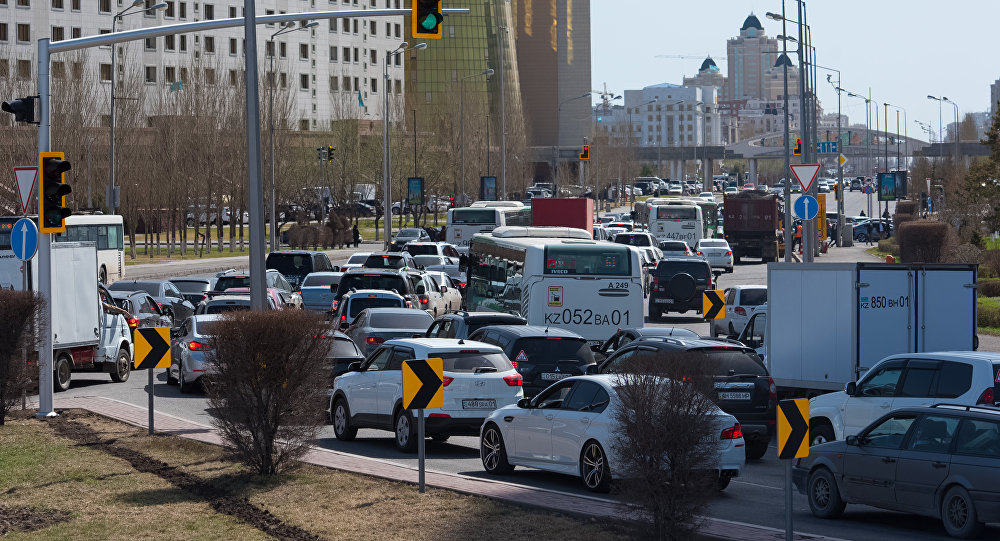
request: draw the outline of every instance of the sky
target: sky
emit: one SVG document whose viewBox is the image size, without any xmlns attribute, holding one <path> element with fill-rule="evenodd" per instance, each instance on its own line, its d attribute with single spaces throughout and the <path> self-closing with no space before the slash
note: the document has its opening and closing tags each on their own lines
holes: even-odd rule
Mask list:
<svg viewBox="0 0 1000 541">
<path fill-rule="evenodd" d="M 936 132 L 939 125 L 939 105 L 925 96 L 944 96 L 958 104 L 960 119 L 968 112 L 988 111 L 991 85 L 1000 78 L 1000 55 L 995 55 L 996 26 L 1000 19 L 1000 1 L 994 0 L 866 0 L 809 0 L 805 3 L 818 65 L 841 70 L 841 87 L 857 94 L 870 94 L 879 104 L 879 125 L 883 123 L 882 103 L 886 102 L 906 109 L 909 136 L 928 139 L 914 120 L 930 124 Z M 724 74 L 728 76 L 725 58 L 727 40 L 736 36 L 749 13 L 755 13 L 770 38 L 782 33 L 781 22 L 765 18 L 766 11 L 781 13 L 782 0 L 591 0 L 592 87 L 617 93 L 663 82 L 681 84 L 683 77 L 695 75 L 706 55 L 711 54 Z M 817 94 L 825 113 L 837 112 L 837 94 L 826 80 L 827 70 L 817 69 Z M 853 123 L 864 123 L 865 101 L 842 94 L 842 110 Z M 954 121 L 955 107 L 946 102 L 941 110 L 945 126 Z M 796 1 L 785 0 L 787 18 L 797 20 Z M 889 131 L 896 129 L 895 109 L 889 108 Z M 689 58 L 656 58 L 656 55 L 693 56 Z M 788 33 L 797 37 L 797 29 L 790 23 Z M 797 44 L 789 43 L 790 56 L 796 65 L 797 60 L 790 50 Z M 905 117 L 900 113 L 900 132 Z"/>
</svg>

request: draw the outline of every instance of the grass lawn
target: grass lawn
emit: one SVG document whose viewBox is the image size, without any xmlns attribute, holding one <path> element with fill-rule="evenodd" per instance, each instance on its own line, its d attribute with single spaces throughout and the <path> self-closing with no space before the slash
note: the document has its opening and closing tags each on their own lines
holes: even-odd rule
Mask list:
<svg viewBox="0 0 1000 541">
<path fill-rule="evenodd" d="M 893 255 L 889 252 L 884 252 L 879 250 L 877 246 L 873 246 L 872 248 L 867 248 L 866 252 L 878 258 L 883 261 L 885 261 L 885 257 Z"/>
<path fill-rule="evenodd" d="M 146 430 L 71 409 L 56 419 L 36 420 L 31 412 L 15 412 L 0 429 L 0 536 L 14 540 L 54 539 L 95 540 L 118 539 L 254 540 L 274 539 L 264 531 L 276 527 L 299 534 L 283 538 L 301 538 L 314 535 L 324 539 L 489 540 L 558 539 L 604 540 L 627 539 L 639 534 L 623 524 L 599 524 L 562 515 L 515 506 L 484 498 L 431 488 L 422 496 L 413 485 L 307 465 L 269 479 L 257 476 L 229 460 L 221 447 L 164 435 L 146 436 Z"/>
</svg>

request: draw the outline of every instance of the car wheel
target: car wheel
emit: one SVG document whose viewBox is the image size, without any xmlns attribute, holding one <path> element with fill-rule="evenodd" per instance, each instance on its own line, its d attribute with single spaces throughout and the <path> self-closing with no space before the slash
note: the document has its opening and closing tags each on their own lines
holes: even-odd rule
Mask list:
<svg viewBox="0 0 1000 541">
<path fill-rule="evenodd" d="M 54 369 L 54 390 L 58 392 L 70 390 L 71 380 L 72 365 L 69 357 L 64 353 L 57 358 Z"/>
<path fill-rule="evenodd" d="M 167 376 L 167 384 L 170 385 L 176 385 L 179 383 L 178 382 L 177 378 L 172 375 L 171 370 L 173 369 L 173 365 L 170 366 L 172 367 L 168 367 L 166 372 Z"/>
<path fill-rule="evenodd" d="M 813 427 L 810 427 L 810 446 L 817 445 L 835 440 L 835 434 L 832 427 L 827 423 L 820 423 Z"/>
<path fill-rule="evenodd" d="M 721 473 L 720 474 L 716 481 L 716 489 L 719 491 L 724 491 L 729 485 L 732 478 L 732 475 Z"/>
<path fill-rule="evenodd" d="M 404 410 L 400 410 L 397 414 L 394 422 L 395 432 L 395 442 L 398 450 L 407 453 L 411 453 L 416 450 L 417 442 L 416 433 L 412 417 L 408 411 Z"/>
<path fill-rule="evenodd" d="M 351 426 L 350 419 L 350 413 L 345 400 L 339 397 L 336 401 L 331 414 L 335 437 L 341 441 L 353 441 L 357 434 L 357 428 Z"/>
<path fill-rule="evenodd" d="M 489 473 L 495 475 L 500 475 L 507 474 L 513 471 L 514 467 L 508 462 L 504 441 L 499 429 L 495 424 L 489 424 L 481 436 L 480 449 L 480 455 L 485 470 Z"/>
<path fill-rule="evenodd" d="M 979 520 L 974 503 L 966 490 L 959 486 L 952 486 L 945 495 L 941 504 L 941 515 L 943 524 L 948 534 L 953 537 L 965 539 L 976 538 L 981 534 L 984 526 Z"/>
<path fill-rule="evenodd" d="M 580 468 L 581 479 L 588 490 L 592 492 L 599 492 L 604 493 L 609 492 L 611 482 L 610 468 L 608 464 L 607 457 L 602 447 L 597 441 L 591 440 L 585 444 L 581 453 Z"/>
<path fill-rule="evenodd" d="M 128 351 L 124 349 L 120 349 L 116 361 L 115 367 L 111 374 L 112 381 L 119 383 L 127 381 L 129 379 L 131 364 Z"/>
<path fill-rule="evenodd" d="M 759 460 L 766 454 L 769 444 L 768 440 L 758 440 L 748 444 L 746 447 L 747 451 L 747 458 L 754 460 Z"/>
<path fill-rule="evenodd" d="M 651 321 L 658 322 L 663 320 L 663 311 L 655 309 L 650 309 L 649 314 L 649 318 Z"/>
<path fill-rule="evenodd" d="M 813 515 L 819 518 L 838 518 L 843 512 L 846 504 L 840 496 L 836 481 L 833 475 L 828 469 L 820 468 L 811 473 L 808 480 L 807 493 L 810 508 Z"/>
<path fill-rule="evenodd" d="M 191 385 L 187 383 L 184 374 L 183 366 L 183 362 L 181 362 L 178 367 L 178 375 L 177 379 L 180 393 L 186 394 L 192 392 Z"/>
</svg>

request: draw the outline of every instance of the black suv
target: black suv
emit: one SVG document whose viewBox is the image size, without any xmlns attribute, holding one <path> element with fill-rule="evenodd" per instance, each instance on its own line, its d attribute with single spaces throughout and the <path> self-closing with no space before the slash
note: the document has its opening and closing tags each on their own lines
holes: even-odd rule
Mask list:
<svg viewBox="0 0 1000 541">
<path fill-rule="evenodd" d="M 392 291 L 402 296 L 411 303 L 417 298 L 410 281 L 403 272 L 397 270 L 361 268 L 348 270 L 342 277 L 339 285 L 331 286 L 331 290 L 335 295 L 332 305 L 333 310 L 336 311 L 340 302 L 346 294 L 354 290 L 370 289 Z"/>
<path fill-rule="evenodd" d="M 450 311 L 438 317 L 427 330 L 424 337 L 439 338 L 468 339 L 471 334 L 480 328 L 491 325 L 527 325 L 526 320 L 522 317 L 512 314 L 497 312 L 469 312 L 464 311 Z"/>
<path fill-rule="evenodd" d="M 680 258 L 667 258 L 659 261 L 653 272 L 649 303 L 649 319 L 655 321 L 660 321 L 665 313 L 694 310 L 701 314 L 703 301 L 703 292 L 713 287 L 712 269 L 708 261 L 702 259 Z"/>
<path fill-rule="evenodd" d="M 850 186 L 848 190 L 852 192 L 856 190 L 861 191 L 862 189 L 862 177 L 856 177 L 850 181 Z"/>
<path fill-rule="evenodd" d="M 758 355 L 754 350 L 729 341 L 711 339 L 667 338 L 650 338 L 636 340 L 619 349 L 611 356 L 594 368 L 590 369 L 590 373 L 626 373 L 631 363 L 645 364 L 649 362 L 679 362 L 696 363 L 700 367 L 710 367 L 715 395 L 711 397 L 722 410 L 736 417 L 740 423 L 747 446 L 747 458 L 758 459 L 765 454 L 774 431 L 777 398 L 775 385 Z"/>
<path fill-rule="evenodd" d="M 553 383 L 567 377 L 584 374 L 589 366 L 594 366 L 595 360 L 586 338 L 565 329 L 553 327 L 518 325 L 494 325 L 481 328 L 470 335 L 470 340 L 483 342 L 501 347 L 523 379 L 523 389 L 525 397 L 532 397 Z"/>
<path fill-rule="evenodd" d="M 305 276 L 313 272 L 329 272 L 337 270 L 324 252 L 301 250 L 286 250 L 268 253 L 265 264 L 266 269 L 274 269 L 280 272 L 296 290 L 300 289 Z"/>
</svg>

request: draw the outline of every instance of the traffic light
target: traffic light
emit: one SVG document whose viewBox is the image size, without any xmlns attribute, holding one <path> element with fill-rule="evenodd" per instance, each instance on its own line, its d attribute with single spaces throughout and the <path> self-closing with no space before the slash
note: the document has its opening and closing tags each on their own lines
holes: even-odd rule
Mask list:
<svg viewBox="0 0 1000 541">
<path fill-rule="evenodd" d="M 450 194 L 449 197 L 449 208 L 455 208 L 455 198 L 454 194 Z"/>
<path fill-rule="evenodd" d="M 60 152 L 44 152 L 39 154 L 39 231 L 45 233 L 60 233 L 65 232 L 64 219 L 72 214 L 71 209 L 65 207 L 65 196 L 72 191 L 71 187 L 65 183 L 65 172 L 71 169 L 71 163 L 64 160 L 64 154 Z"/>
<path fill-rule="evenodd" d="M 0 110 L 13 114 L 16 122 L 35 123 L 35 109 L 33 96 L 23 98 L 5 101 L 0 106 Z"/>
<path fill-rule="evenodd" d="M 327 160 L 332 162 L 335 149 L 332 145 L 327 147 Z"/>
<path fill-rule="evenodd" d="M 442 0 L 412 0 L 412 37 L 415 39 L 442 39 L 442 30 L 441 25 L 443 22 Z"/>
<path fill-rule="evenodd" d="M 589 157 L 590 150 L 589 145 L 583 145 L 581 151 L 579 155 L 579 159 L 584 160 L 589 160 L 590 156 Z"/>
<path fill-rule="evenodd" d="M 801 138 L 796 138 L 796 143 L 794 148 L 793 149 L 793 155 L 800 156 L 801 156 L 802 152 L 801 145 Z"/>
</svg>

